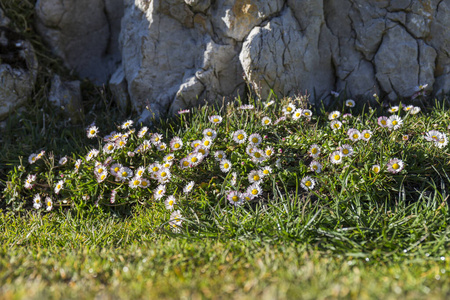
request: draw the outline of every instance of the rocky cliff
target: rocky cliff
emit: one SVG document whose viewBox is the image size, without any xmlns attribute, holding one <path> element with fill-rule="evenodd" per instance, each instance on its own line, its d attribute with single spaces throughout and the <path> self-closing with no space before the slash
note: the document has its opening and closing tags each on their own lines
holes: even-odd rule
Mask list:
<svg viewBox="0 0 450 300">
<path fill-rule="evenodd" d="M 412 95 L 419 84 L 428 84 L 428 92 L 435 96 L 450 92 L 450 0 L 398 0 L 394 1 L 332 0 L 64 0 L 37 0 L 38 29 L 59 56 L 80 74 L 105 83 L 115 71 L 112 84 L 116 87 L 122 87 L 120 95 L 127 94 L 134 109 L 142 112 L 146 106 L 156 115 L 174 112 L 196 104 L 245 94 L 245 77 L 260 97 L 265 98 L 271 89 L 280 94 L 309 93 L 314 101 L 328 99 L 331 90 L 346 90 L 349 97 L 360 98 L 376 93 L 391 100 Z"/>
</svg>

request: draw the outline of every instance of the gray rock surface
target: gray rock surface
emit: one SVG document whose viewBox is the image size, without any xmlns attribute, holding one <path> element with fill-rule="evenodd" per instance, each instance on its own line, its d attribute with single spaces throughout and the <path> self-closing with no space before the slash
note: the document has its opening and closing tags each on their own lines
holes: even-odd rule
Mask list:
<svg viewBox="0 0 450 300">
<path fill-rule="evenodd" d="M 61 109 L 61 111 L 71 122 L 75 124 L 80 122 L 84 119 L 84 114 L 82 98 L 80 86 L 80 81 L 62 81 L 59 75 L 54 75 L 52 79 L 50 92 L 49 96 L 49 100 L 56 108 Z"/>
<path fill-rule="evenodd" d="M 97 83 L 105 83 L 116 68 L 121 59 L 118 44 L 118 37 L 120 29 L 120 21 L 123 14 L 123 0 L 37 0 L 36 5 L 37 26 L 38 31 L 56 54 L 63 59 L 67 66 L 78 72 L 80 76 L 89 78 Z"/>
<path fill-rule="evenodd" d="M 450 2 L 446 0 L 399 0 L 393 1 L 335 0 L 94 0 L 38 0 L 36 7 L 44 35 L 70 66 L 74 65 L 67 53 L 73 53 L 80 57 L 76 60 L 89 73 L 94 65 L 97 73 L 113 74 L 105 60 L 105 53 L 112 53 L 119 48 L 122 54 L 112 56 L 122 60 L 123 75 L 120 81 L 122 85 L 126 82 L 132 108 L 149 116 L 157 116 L 175 112 L 188 107 L 244 95 L 245 86 L 243 77 L 247 78 L 258 95 L 264 99 L 272 89 L 281 96 L 306 92 L 312 95 L 311 100 L 329 100 L 330 90 L 346 91 L 346 95 L 355 99 L 368 97 L 375 93 L 390 100 L 412 96 L 416 86 L 427 83 L 429 92 L 434 96 L 450 93 Z M 114 46 L 119 26 L 118 21 L 123 3 L 124 7 L 118 46 Z M 72 37 L 71 33 L 78 21 L 80 26 Z M 76 47 L 78 38 L 85 42 Z M 110 83 L 116 85 L 116 79 Z M 97 44 L 90 44 L 95 39 Z"/>
<path fill-rule="evenodd" d="M 7 27 L 0 27 L 0 120 L 6 119 L 10 112 L 18 108 L 26 102 L 31 95 L 36 81 L 38 65 L 37 59 L 32 45 L 27 41 L 22 39 L 22 37 Z M 10 21 L 6 17 L 0 8 L 0 26 L 7 26 Z"/>
</svg>

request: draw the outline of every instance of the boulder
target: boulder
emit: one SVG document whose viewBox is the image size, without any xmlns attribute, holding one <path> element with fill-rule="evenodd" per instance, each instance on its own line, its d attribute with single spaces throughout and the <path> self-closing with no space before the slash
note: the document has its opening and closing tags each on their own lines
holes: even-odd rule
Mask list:
<svg viewBox="0 0 450 300">
<path fill-rule="evenodd" d="M 6 119 L 10 112 L 24 104 L 31 95 L 36 81 L 38 65 L 37 59 L 33 47 L 28 41 L 24 40 L 22 36 L 5 26 L 9 24 L 9 20 L 4 15 L 3 11 L 0 10 L 0 88 L 0 120 Z"/>
<path fill-rule="evenodd" d="M 49 97 L 49 102 L 55 106 L 56 108 L 61 110 L 62 114 L 66 116 L 73 124 L 80 123 L 84 118 L 84 113 L 82 100 L 82 96 L 80 86 L 80 81 L 65 81 L 61 80 L 60 76 L 54 75 L 52 79 L 50 92 Z"/>
</svg>

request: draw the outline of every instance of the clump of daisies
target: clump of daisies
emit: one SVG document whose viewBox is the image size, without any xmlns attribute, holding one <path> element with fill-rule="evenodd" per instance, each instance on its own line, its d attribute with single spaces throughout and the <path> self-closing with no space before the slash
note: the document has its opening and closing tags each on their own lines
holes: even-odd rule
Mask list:
<svg viewBox="0 0 450 300">
<path fill-rule="evenodd" d="M 103 129 L 91 124 L 85 131 L 89 141 L 97 141 L 83 154 L 62 156 L 54 162 L 55 158 L 43 150 L 30 154 L 27 163 L 5 191 L 7 197 L 13 198 L 20 194 L 35 209 L 41 211 L 52 211 L 64 204 L 75 206 L 88 203 L 100 206 L 111 206 L 129 204 L 146 204 L 150 207 L 158 206 L 167 211 L 167 224 L 175 231 L 183 230 L 187 211 L 203 206 L 206 199 L 210 205 L 226 205 L 230 207 L 241 207 L 273 198 L 274 186 L 278 185 L 280 179 L 296 183 L 307 196 L 330 194 L 330 187 L 341 181 L 342 174 L 353 173 L 352 181 L 345 184 L 366 185 L 378 188 L 391 184 L 395 176 L 408 173 L 411 158 L 407 152 L 398 151 L 416 135 L 422 135 L 426 141 L 447 152 L 448 138 L 443 129 L 427 131 L 424 135 L 413 131 L 411 125 L 421 110 L 414 106 L 394 106 L 389 108 L 386 116 L 374 117 L 354 116 L 355 101 L 347 98 L 341 110 L 330 111 L 325 117 L 315 115 L 301 98 L 286 98 L 280 103 L 270 102 L 235 106 L 229 104 L 226 111 L 210 113 L 193 123 L 185 123 L 186 128 L 169 131 L 152 129 L 145 126 L 139 126 L 130 119 L 118 125 L 116 130 L 102 136 Z M 181 115 L 182 120 L 189 122 L 189 117 Z M 386 147 L 386 143 L 392 143 L 398 146 Z"/>
</svg>

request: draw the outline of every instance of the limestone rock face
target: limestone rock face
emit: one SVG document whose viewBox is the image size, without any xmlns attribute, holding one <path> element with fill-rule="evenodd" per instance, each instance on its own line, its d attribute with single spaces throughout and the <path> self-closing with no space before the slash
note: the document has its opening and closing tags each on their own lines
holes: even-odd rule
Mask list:
<svg viewBox="0 0 450 300">
<path fill-rule="evenodd" d="M 114 71 L 121 59 L 118 44 L 118 37 L 120 29 L 120 21 L 123 14 L 123 0 L 40 0 L 36 1 L 37 30 L 51 47 L 55 54 L 62 58 L 68 67 L 78 72 L 80 76 L 89 78 L 98 83 L 105 83 Z"/>
<path fill-rule="evenodd" d="M 2 10 L 0 10 L 0 120 L 4 119 L 8 116 L 9 112 L 23 105 L 31 94 L 36 81 L 38 64 L 36 56 L 32 45 L 18 34 L 7 27 L 2 27 L 8 25 L 10 21 L 4 15 Z"/>
<path fill-rule="evenodd" d="M 421 1 L 403 0 L 391 1 L 337 0 L 73 0 L 38 0 L 36 7 L 43 34 L 69 66 L 88 74 L 113 74 L 110 65 L 104 59 L 118 47 L 122 53 L 114 58 L 122 61 L 121 86 L 125 84 L 133 109 L 156 117 L 192 106 L 245 95 L 245 77 L 260 98 L 266 98 L 272 90 L 281 96 L 307 92 L 313 101 L 330 100 L 330 90 L 345 91 L 348 96 L 355 99 L 368 97 L 375 93 L 390 100 L 412 97 L 416 86 L 427 83 L 429 93 L 434 96 L 450 93 L 450 2 L 446 0 L 425 0 Z M 117 47 L 118 21 L 124 8 Z"/>
</svg>

